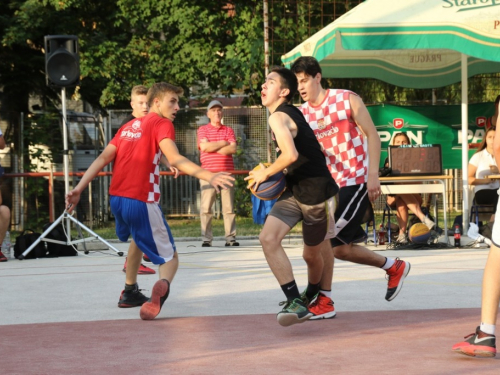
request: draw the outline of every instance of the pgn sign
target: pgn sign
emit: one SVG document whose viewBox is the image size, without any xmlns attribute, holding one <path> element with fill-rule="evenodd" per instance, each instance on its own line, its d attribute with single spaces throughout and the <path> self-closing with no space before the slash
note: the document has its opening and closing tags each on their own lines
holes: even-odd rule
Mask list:
<svg viewBox="0 0 500 375">
<path fill-rule="evenodd" d="M 401 118 L 397 118 L 393 119 L 393 126 L 394 128 L 399 130 L 399 129 L 403 128 L 404 124 L 404 120 Z"/>
</svg>

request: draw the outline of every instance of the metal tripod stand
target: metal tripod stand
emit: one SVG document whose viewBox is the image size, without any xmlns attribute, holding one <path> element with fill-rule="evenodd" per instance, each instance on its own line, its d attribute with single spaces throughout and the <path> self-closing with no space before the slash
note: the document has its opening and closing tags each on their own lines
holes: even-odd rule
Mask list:
<svg viewBox="0 0 500 375">
<path fill-rule="evenodd" d="M 99 240 L 120 256 L 122 256 L 124 252 L 118 250 L 105 240 L 72 216 L 65 210 L 62 215 L 49 226 L 33 244 L 18 257 L 19 260 L 23 260 L 30 251 L 34 248 L 42 241 L 65 245 L 74 245 L 80 243 L 85 243 L 86 240 L 90 238 Z M 61 89 L 62 112 L 63 120 L 63 140 L 64 152 L 63 156 L 64 168 L 65 194 L 66 196 L 69 191 L 69 165 L 67 124 L 66 117 L 66 91 L 64 86 Z M 81 227 L 92 236 L 85 238 L 81 238 L 77 240 L 71 240 L 70 225 L 70 221 L 74 222 L 77 226 L 79 233 L 81 234 Z M 55 240 L 46 237 L 56 226 L 61 223 L 66 236 L 66 241 Z M 84 253 L 89 253 L 86 249 Z"/>
</svg>

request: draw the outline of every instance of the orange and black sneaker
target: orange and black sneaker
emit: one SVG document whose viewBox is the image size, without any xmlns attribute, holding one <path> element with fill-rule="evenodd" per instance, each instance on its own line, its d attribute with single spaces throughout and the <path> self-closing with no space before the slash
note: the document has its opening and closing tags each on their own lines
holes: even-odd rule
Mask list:
<svg viewBox="0 0 500 375">
<path fill-rule="evenodd" d="M 146 320 L 152 320 L 159 314 L 163 304 L 168 297 L 170 290 L 170 284 L 168 280 L 164 279 L 159 279 L 155 284 L 152 290 L 151 296 L 147 302 L 143 304 L 140 311 L 140 315 L 141 319 Z"/>
<path fill-rule="evenodd" d="M 146 274 L 154 274 L 157 272 L 141 263 L 138 272 L 139 275 Z M 127 261 L 127 257 L 122 271 L 125 273 L 126 273 Z"/>
<path fill-rule="evenodd" d="M 460 342 L 456 344 L 452 347 L 452 351 L 462 354 L 470 356 L 485 357 L 496 357 L 496 339 L 495 335 L 488 334 L 481 331 L 479 326 L 478 326 L 475 333 L 473 333 L 465 337 L 465 341 Z"/>
<path fill-rule="evenodd" d="M 8 261 L 7 257 L 0 251 L 0 262 L 4 262 Z"/>
<path fill-rule="evenodd" d="M 385 298 L 387 301 L 391 301 L 397 296 L 401 289 L 403 285 L 404 280 L 408 274 L 410 270 L 411 266 L 409 262 L 402 261 L 397 257 L 392 267 L 387 270 L 388 280 L 388 285 L 387 292 Z"/>
<path fill-rule="evenodd" d="M 336 313 L 334 308 L 334 304 L 331 298 L 327 297 L 320 293 L 319 293 L 318 297 L 308 306 L 310 312 L 314 314 L 308 320 L 330 319 L 335 317 Z"/>
</svg>

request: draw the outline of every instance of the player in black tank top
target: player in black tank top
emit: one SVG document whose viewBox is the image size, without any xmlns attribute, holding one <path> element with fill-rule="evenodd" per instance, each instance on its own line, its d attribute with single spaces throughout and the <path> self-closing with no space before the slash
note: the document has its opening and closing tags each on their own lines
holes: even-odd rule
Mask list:
<svg viewBox="0 0 500 375">
<path fill-rule="evenodd" d="M 253 179 L 256 185 L 264 182 L 271 176 L 286 169 L 287 189 L 278 200 L 269 214 L 259 237 L 267 260 L 287 299 L 284 308 L 277 315 L 278 323 L 283 326 L 304 322 L 313 315 L 308 308 L 310 293 L 318 294 L 323 266 L 320 248 L 322 241 L 334 237 L 334 195 L 338 192 L 338 187 L 328 171 L 325 158 L 319 144 L 301 112 L 289 103 L 297 91 L 297 79 L 291 71 L 285 68 L 275 68 L 268 76 L 262 87 L 262 103 L 270 110 L 269 124 L 273 133 L 273 137 L 278 148 L 278 157 L 268 168 L 252 171 L 246 180 Z M 308 279 L 307 294 L 301 295 L 295 281 L 291 264 L 281 244 L 282 239 L 299 220 L 303 222 L 304 251 L 303 255 L 308 265 Z"/>
</svg>

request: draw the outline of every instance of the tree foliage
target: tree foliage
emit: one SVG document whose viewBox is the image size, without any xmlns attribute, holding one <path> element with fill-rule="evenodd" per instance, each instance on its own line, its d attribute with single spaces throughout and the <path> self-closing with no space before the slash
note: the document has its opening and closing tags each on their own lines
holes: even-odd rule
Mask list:
<svg viewBox="0 0 500 375">
<path fill-rule="evenodd" d="M 166 81 L 182 86 L 187 97 L 191 94 L 195 85 L 201 83 L 201 93 L 218 91 L 226 96 L 237 90 L 250 93 L 255 92 L 256 77 L 262 78 L 263 64 L 261 1 L 242 1 L 197 0 L 189 2 L 178 0 L 143 1 L 121 0 L 106 1 L 90 0 L 11 0 L 1 4 L 0 29 L 1 44 L 0 81 L 5 93 L 16 99 L 15 109 L 26 110 L 28 94 L 33 93 L 49 99 L 56 97 L 53 91 L 45 86 L 45 76 L 43 43 L 45 35 L 75 35 L 79 37 L 81 82 L 78 92 L 82 99 L 98 107 L 115 107 L 129 100 L 131 86 L 138 84 L 148 85 L 158 81 Z"/>
<path fill-rule="evenodd" d="M 45 85 L 45 62 L 43 46 L 44 35 L 76 35 L 79 39 L 80 51 L 81 85 L 75 90 L 67 90 L 97 108 L 128 108 L 130 89 L 137 84 L 149 85 L 158 81 L 167 81 L 184 87 L 186 99 L 194 95 L 203 97 L 215 94 L 230 95 L 236 92 L 247 94 L 247 104 L 260 104 L 259 93 L 264 74 L 263 5 L 261 0 L 147 0 L 138 2 L 131 0 L 3 0 L 0 4 L 0 85 L 3 89 L 5 106 L 11 110 L 28 112 L 28 97 L 36 94 L 49 106 L 52 101 L 59 105 L 58 91 Z M 281 65 L 280 56 L 361 2 L 361 0 L 331 1 L 269 1 L 270 65 Z M 402 89 L 376 80 L 341 79 L 327 86 L 346 87 L 358 92 L 369 102 L 428 100 L 433 95 L 431 90 Z M 499 76 L 484 76 L 471 81 L 468 94 L 471 100 L 491 100 L 492 94 L 484 95 L 484 90 L 494 91 L 498 89 Z M 445 88 L 437 88 L 437 98 L 455 102 L 459 96 L 459 83 Z"/>
</svg>

